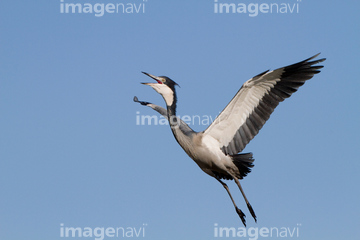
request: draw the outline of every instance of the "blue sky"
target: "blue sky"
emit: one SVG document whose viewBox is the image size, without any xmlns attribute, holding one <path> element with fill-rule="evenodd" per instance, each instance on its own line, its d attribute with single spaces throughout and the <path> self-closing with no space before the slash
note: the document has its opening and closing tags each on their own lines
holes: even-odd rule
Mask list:
<svg viewBox="0 0 360 240">
<path fill-rule="evenodd" d="M 297 62 L 320 52 L 326 59 L 323 70 L 289 99 L 280 104 L 264 127 L 243 152 L 254 152 L 255 168 L 241 183 L 258 217 L 258 223 L 254 223 L 234 182 L 228 184 L 238 206 L 244 210 L 249 228 L 298 228 L 299 236 L 285 239 L 359 239 L 360 194 L 358 185 L 360 181 L 359 80 L 359 14 L 360 2 L 356 1 L 338 2 L 301 0 L 267 1 L 218 1 L 218 3 L 283 3 L 299 7 L 298 13 L 261 13 L 253 17 L 245 13 L 214 13 L 214 0 L 186 1 L 133 0 L 125 1 L 86 1 L 94 5 L 98 3 L 112 3 L 143 4 L 143 13 L 106 13 L 98 18 L 94 13 L 60 13 L 61 0 L 17 1 L 4 0 L 0 4 L 0 218 L 0 239 L 14 240 L 27 239 L 47 240 L 52 239 L 95 239 L 95 236 L 81 238 L 61 237 L 61 227 L 120 228 L 143 229 L 144 239 L 216 239 L 214 233 L 217 227 L 243 227 L 223 187 L 216 181 L 201 171 L 176 143 L 167 125 L 136 125 L 136 115 L 154 115 L 152 110 L 134 103 L 131 99 L 136 95 L 140 99 L 164 106 L 163 98 L 151 89 L 138 83 L 152 81 L 140 72 L 169 76 L 178 83 L 178 115 L 215 116 L 222 110 L 245 81 L 264 70 L 273 69 Z M 193 128 L 199 132 L 207 127 L 197 124 Z M 81 0 L 68 1 L 63 3 L 86 3 Z M 260 235 L 258 239 L 269 239 Z"/>
</svg>

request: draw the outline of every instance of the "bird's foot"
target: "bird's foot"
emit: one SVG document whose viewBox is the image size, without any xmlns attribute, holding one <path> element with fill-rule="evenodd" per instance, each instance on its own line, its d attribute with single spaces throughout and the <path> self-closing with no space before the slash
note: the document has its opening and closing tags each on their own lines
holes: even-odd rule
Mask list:
<svg viewBox="0 0 360 240">
<path fill-rule="evenodd" d="M 236 211 L 245 227 L 246 227 L 246 222 L 245 218 L 246 216 L 245 215 L 239 208 L 235 207 Z"/>
<path fill-rule="evenodd" d="M 247 206 L 251 214 L 255 221 L 256 223 L 257 221 L 256 216 L 254 211 L 251 205 L 249 204 L 251 203 L 247 203 Z"/>
</svg>

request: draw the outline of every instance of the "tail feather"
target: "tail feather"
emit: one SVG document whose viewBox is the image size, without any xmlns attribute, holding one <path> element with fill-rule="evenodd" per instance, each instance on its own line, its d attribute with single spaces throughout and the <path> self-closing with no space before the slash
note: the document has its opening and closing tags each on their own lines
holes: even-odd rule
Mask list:
<svg viewBox="0 0 360 240">
<path fill-rule="evenodd" d="M 242 179 L 247 176 L 247 174 L 251 172 L 251 168 L 255 165 L 253 165 L 254 160 L 253 155 L 252 153 L 243 153 L 239 154 L 231 155 L 233 162 L 237 167 L 239 170 L 240 174 L 239 178 Z"/>
</svg>

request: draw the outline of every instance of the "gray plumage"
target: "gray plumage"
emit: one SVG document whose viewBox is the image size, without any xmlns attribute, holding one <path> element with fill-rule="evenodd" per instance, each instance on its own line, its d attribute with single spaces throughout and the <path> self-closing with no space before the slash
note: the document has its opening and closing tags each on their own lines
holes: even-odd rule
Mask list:
<svg viewBox="0 0 360 240">
<path fill-rule="evenodd" d="M 146 106 L 150 107 L 168 119 L 173 134 L 178 143 L 184 150 L 198 165 L 204 172 L 218 180 L 227 191 L 232 201 L 236 211 L 246 227 L 245 215 L 236 205 L 227 186 L 221 179 L 234 180 L 239 188 L 251 214 L 256 222 L 256 216 L 252 207 L 247 199 L 241 186 L 239 180 L 246 176 L 251 170 L 254 160 L 251 153 L 240 153 L 246 146 L 257 134 L 263 126 L 279 103 L 286 99 L 308 80 L 318 73 L 323 66 L 315 65 L 326 60 L 325 58 L 310 61 L 320 55 L 318 54 L 312 57 L 298 63 L 271 71 L 266 71 L 245 82 L 238 92 L 224 109 L 207 129 L 201 132 L 195 132 L 183 121 L 176 116 L 176 108 L 177 100 L 175 88 L 177 84 L 169 78 L 164 76 L 158 77 L 147 73 L 143 73 L 154 79 L 158 83 L 142 83 L 150 86 L 160 94 L 164 99 L 167 107 L 166 109 L 151 103 L 140 101 L 134 96 L 134 101 Z"/>
</svg>

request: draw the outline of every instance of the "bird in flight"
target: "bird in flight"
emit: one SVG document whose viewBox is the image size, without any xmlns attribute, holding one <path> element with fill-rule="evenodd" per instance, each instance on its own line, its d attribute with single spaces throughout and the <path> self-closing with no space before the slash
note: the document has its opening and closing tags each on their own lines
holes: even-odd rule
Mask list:
<svg viewBox="0 0 360 240">
<path fill-rule="evenodd" d="M 178 84 L 166 76 L 156 76 L 142 72 L 156 81 L 152 83 L 141 83 L 151 87 L 162 96 L 166 104 L 166 109 L 157 105 L 147 102 L 141 101 L 135 96 L 134 101 L 146 106 L 150 107 L 168 119 L 173 135 L 178 143 L 188 155 L 206 173 L 219 181 L 226 190 L 244 226 L 246 226 L 245 214 L 238 208 L 226 184 L 222 180 L 234 180 L 242 194 L 250 213 L 256 222 L 256 215 L 243 190 L 239 180 L 244 178 L 252 170 L 254 159 L 252 153 L 241 153 L 245 147 L 258 133 L 280 102 L 287 98 L 308 80 L 318 73 L 323 66 L 317 64 L 325 61 L 325 57 L 314 61 L 319 54 L 297 63 L 271 71 L 269 70 L 257 75 L 244 83 L 240 89 L 228 104 L 207 129 L 201 132 L 194 132 L 186 123 L 176 116 L 177 99 L 175 87 Z"/>
</svg>

